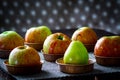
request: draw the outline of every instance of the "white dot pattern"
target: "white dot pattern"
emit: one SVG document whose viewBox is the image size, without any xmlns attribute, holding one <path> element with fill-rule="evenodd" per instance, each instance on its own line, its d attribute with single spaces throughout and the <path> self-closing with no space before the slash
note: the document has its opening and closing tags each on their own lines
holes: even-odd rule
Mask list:
<svg viewBox="0 0 120 80">
<path fill-rule="evenodd" d="M 42 20 L 40 19 L 37 20 L 37 21 L 40 26 L 42 24 Z"/>
<path fill-rule="evenodd" d="M 16 1 L 14 2 L 13 3 L 14 7 L 18 7 L 18 2 Z"/>
<path fill-rule="evenodd" d="M 90 0 L 87 1 L 83 0 L 61 0 L 28 0 L 21 1 L 19 0 L 12 0 L 14 1 L 6 0 L 1 0 L 0 5 L 0 32 L 7 30 L 14 30 L 20 32 L 24 32 L 29 28 L 35 26 L 45 25 L 49 27 L 54 30 L 54 29 L 58 30 L 60 29 L 64 29 L 79 28 L 83 26 L 88 26 L 93 28 L 97 28 L 101 29 L 115 33 L 120 33 L 120 0 L 113 0 L 115 1 L 109 0 L 100 0 L 102 1 Z"/>
<path fill-rule="evenodd" d="M 3 11 L 1 9 L 0 11 L 0 15 L 3 15 Z"/>
<path fill-rule="evenodd" d="M 89 6 L 85 6 L 85 12 L 89 12 L 90 10 Z"/>
<path fill-rule="evenodd" d="M 37 1 L 36 3 L 35 1 L 35 6 L 39 8 L 40 7 L 40 3 Z"/>
<path fill-rule="evenodd" d="M 96 7 L 97 10 L 100 10 L 100 4 L 97 4 Z"/>
<path fill-rule="evenodd" d="M 16 24 L 20 24 L 20 19 L 16 19 Z"/>
<path fill-rule="evenodd" d="M 25 15 L 25 11 L 23 10 L 21 10 L 19 11 L 21 16 L 24 16 Z"/>
</svg>

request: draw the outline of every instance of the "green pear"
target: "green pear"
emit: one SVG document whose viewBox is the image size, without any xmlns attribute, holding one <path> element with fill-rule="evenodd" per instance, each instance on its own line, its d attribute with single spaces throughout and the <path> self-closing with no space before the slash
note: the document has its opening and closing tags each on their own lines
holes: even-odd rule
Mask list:
<svg viewBox="0 0 120 80">
<path fill-rule="evenodd" d="M 63 60 L 65 64 L 80 64 L 81 65 L 88 64 L 88 58 L 89 60 L 88 52 L 83 43 L 79 41 L 72 41 L 68 47 L 64 55 Z"/>
</svg>

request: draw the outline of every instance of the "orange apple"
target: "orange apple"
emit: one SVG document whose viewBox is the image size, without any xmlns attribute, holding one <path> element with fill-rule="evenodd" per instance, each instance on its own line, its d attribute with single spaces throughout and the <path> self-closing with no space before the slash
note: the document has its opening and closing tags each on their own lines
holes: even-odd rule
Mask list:
<svg viewBox="0 0 120 80">
<path fill-rule="evenodd" d="M 43 43 L 47 36 L 48 36 L 52 33 L 50 29 L 46 26 L 40 26 L 38 27 L 33 27 L 27 30 L 26 34 L 25 35 L 25 42 L 30 43 L 39 43 L 43 44 Z"/>
<path fill-rule="evenodd" d="M 97 42 L 94 49 L 94 54 L 97 56 L 110 57 L 120 57 L 120 36 L 104 36 L 100 38 Z"/>
<path fill-rule="evenodd" d="M 43 52 L 47 54 L 64 54 L 71 41 L 71 39 L 66 35 L 62 33 L 58 32 L 59 33 L 54 33 L 47 37 L 45 41 L 44 40 L 43 48 Z"/>
<path fill-rule="evenodd" d="M 12 65 L 23 66 L 21 65 L 26 66 L 36 65 L 40 64 L 40 57 L 38 53 L 34 48 L 27 46 L 19 46 L 15 48 L 11 51 L 11 52 L 9 56 L 8 63 L 9 61 L 9 65 Z"/>
<path fill-rule="evenodd" d="M 72 40 L 78 40 L 82 42 L 84 44 L 95 44 L 97 41 L 97 36 L 94 30 L 89 27 L 82 27 L 78 29 L 73 33 L 72 38 Z"/>
<path fill-rule="evenodd" d="M 18 46 L 23 46 L 24 44 L 24 40 L 19 34 L 14 31 L 6 31 L 0 34 L 0 49 L 3 50 L 11 50 Z"/>
<path fill-rule="evenodd" d="M 46 38 L 48 36 L 52 33 L 50 29 L 46 26 L 41 26 L 37 27 L 33 27 L 27 30 L 26 34 L 25 35 L 25 45 L 27 45 L 34 48 L 35 49 L 39 51 L 43 48 L 43 45 L 44 41 Z"/>
</svg>

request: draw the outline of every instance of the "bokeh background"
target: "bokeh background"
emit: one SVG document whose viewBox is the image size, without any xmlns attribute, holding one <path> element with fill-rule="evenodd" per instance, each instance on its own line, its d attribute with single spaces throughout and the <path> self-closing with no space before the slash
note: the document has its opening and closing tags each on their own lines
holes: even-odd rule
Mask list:
<svg viewBox="0 0 120 80">
<path fill-rule="evenodd" d="M 70 29 L 79 28 L 84 26 L 88 26 L 92 28 L 95 28 L 105 30 L 116 34 L 120 33 L 120 0 L 0 0 L 0 32 L 2 32 L 8 30 L 13 30 L 18 32 L 19 33 L 25 33 L 27 29 L 28 29 L 31 27 L 35 27 L 39 26 L 44 25 L 48 26 L 50 29 L 55 30 L 66 29 L 66 30 Z"/>
</svg>

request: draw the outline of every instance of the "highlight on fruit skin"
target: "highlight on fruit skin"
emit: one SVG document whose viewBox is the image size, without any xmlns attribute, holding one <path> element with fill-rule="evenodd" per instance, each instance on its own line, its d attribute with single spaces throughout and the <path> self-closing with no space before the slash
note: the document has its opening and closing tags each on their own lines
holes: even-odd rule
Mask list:
<svg viewBox="0 0 120 80">
<path fill-rule="evenodd" d="M 82 42 L 78 41 L 72 41 L 68 47 L 64 55 L 63 60 L 65 64 L 77 64 L 81 65 L 88 64 L 89 58 L 89 56 L 87 50 L 83 44 Z"/>
</svg>

